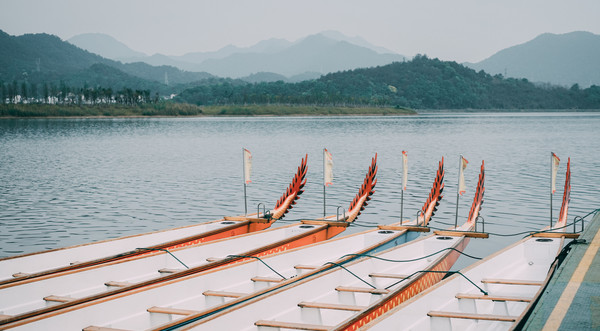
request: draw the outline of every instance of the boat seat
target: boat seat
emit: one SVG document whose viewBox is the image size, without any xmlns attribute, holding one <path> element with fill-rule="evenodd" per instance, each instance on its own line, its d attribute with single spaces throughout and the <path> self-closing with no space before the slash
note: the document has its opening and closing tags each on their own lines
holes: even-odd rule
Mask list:
<svg viewBox="0 0 600 331">
<path fill-rule="evenodd" d="M 254 282 L 272 282 L 276 283 L 284 281 L 285 280 L 281 278 L 265 277 L 257 276 L 250 279 Z"/>
<path fill-rule="evenodd" d="M 381 294 L 385 294 L 389 293 L 389 290 L 383 289 L 377 289 L 366 287 L 355 287 L 343 286 L 339 286 L 335 288 L 336 291 L 343 292 L 353 292 L 362 293 Z"/>
<path fill-rule="evenodd" d="M 311 302 L 307 302 L 303 301 L 298 304 L 299 307 L 304 308 L 309 308 L 330 309 L 334 310 L 357 311 L 361 311 L 367 307 L 365 306 L 349 305 L 339 304 L 327 303 Z"/>
<path fill-rule="evenodd" d="M 163 268 L 158 270 L 159 273 L 163 273 L 170 274 L 179 272 L 185 270 L 183 269 L 179 269 L 167 268 Z"/>
<path fill-rule="evenodd" d="M 524 302 L 529 302 L 532 300 L 531 298 L 511 296 L 484 295 L 482 294 L 459 293 L 454 296 L 458 299 L 471 299 L 482 300 L 501 301 Z"/>
<path fill-rule="evenodd" d="M 260 320 L 254 323 L 257 326 L 261 326 L 277 328 L 293 329 L 300 330 L 305 330 L 324 331 L 329 330 L 334 326 L 329 326 L 313 324 L 299 323 L 288 322 L 274 321 L 264 320 Z"/>
<path fill-rule="evenodd" d="M 75 300 L 75 298 L 62 296 L 51 295 L 43 298 L 43 300 L 51 302 L 58 302 L 63 303 Z"/>
<path fill-rule="evenodd" d="M 218 257 L 210 257 L 205 259 L 207 260 L 205 261 L 210 262 L 214 262 L 219 261 L 224 259 L 226 258 Z"/>
<path fill-rule="evenodd" d="M 105 283 L 106 286 L 115 287 L 126 287 L 131 285 L 134 284 L 129 282 L 115 281 L 110 281 Z"/>
<path fill-rule="evenodd" d="M 382 278 L 401 279 L 406 279 L 410 277 L 407 275 L 396 274 L 378 273 L 372 273 L 368 275 L 370 276 L 368 277 L 377 278 Z"/>
<path fill-rule="evenodd" d="M 294 268 L 300 270 L 313 270 L 318 268 L 317 266 L 307 265 L 303 265 L 299 264 L 301 265 L 295 265 Z"/>
<path fill-rule="evenodd" d="M 0 314 L 0 321 L 8 319 L 14 317 L 11 315 Z"/>
<path fill-rule="evenodd" d="M 237 298 L 248 295 L 246 294 L 248 293 L 231 292 L 223 291 L 218 291 L 208 290 L 202 293 L 204 294 L 202 295 L 209 296 L 228 297 Z"/>
<path fill-rule="evenodd" d="M 193 310 L 181 309 L 166 307 L 160 307 L 154 306 L 147 309 L 148 312 L 153 313 L 169 314 L 176 315 L 185 315 L 183 316 L 192 315 L 197 313 L 200 311 Z"/>
<path fill-rule="evenodd" d="M 31 274 L 22 272 L 18 272 L 13 274 L 12 273 L 12 277 L 16 278 L 25 277 L 29 276 Z"/>
<path fill-rule="evenodd" d="M 93 326 L 89 326 L 87 327 L 82 329 L 82 331 L 129 331 L 131 330 L 120 329 L 104 327 Z"/>
<path fill-rule="evenodd" d="M 543 285 L 543 281 L 522 280 L 500 279 L 482 279 L 481 282 L 484 283 L 493 284 L 514 285 L 526 285 L 539 286 Z"/>
<path fill-rule="evenodd" d="M 427 315 L 431 317 L 456 318 L 462 319 L 485 320 L 491 321 L 514 322 L 518 319 L 518 316 L 497 315 L 491 314 L 486 314 L 466 313 L 456 312 L 434 311 L 430 311 Z"/>
</svg>

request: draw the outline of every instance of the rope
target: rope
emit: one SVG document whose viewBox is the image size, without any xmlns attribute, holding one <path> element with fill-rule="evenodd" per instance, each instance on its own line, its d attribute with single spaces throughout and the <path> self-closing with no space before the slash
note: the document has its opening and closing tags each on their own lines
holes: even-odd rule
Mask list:
<svg viewBox="0 0 600 331">
<path fill-rule="evenodd" d="M 425 270 L 421 270 L 413 273 L 406 278 L 400 280 L 386 287 L 385 289 L 388 289 L 410 278 L 419 273 L 435 273 L 454 274 L 458 274 L 460 275 L 468 281 L 474 286 L 481 292 L 485 295 L 488 295 L 488 292 L 487 292 L 477 285 L 466 276 L 459 271 L 445 271 Z"/>
<path fill-rule="evenodd" d="M 169 251 L 167 249 L 149 248 L 135 248 L 141 250 L 158 251 L 163 251 L 169 254 L 170 255 L 185 267 L 188 269 L 190 268 Z"/>
<path fill-rule="evenodd" d="M 257 260 L 264 264 L 265 266 L 282 278 L 282 279 L 287 280 L 287 278 L 275 270 L 261 259 L 261 258 L 255 256 L 239 255 L 229 255 L 226 257 L 235 257 L 248 258 L 252 258 Z"/>
<path fill-rule="evenodd" d="M 398 260 L 386 259 L 381 257 L 365 254 L 347 254 L 343 256 L 342 257 L 342 258 L 347 256 L 366 257 L 377 259 L 386 262 L 401 263 L 418 261 L 438 254 L 444 251 L 449 250 L 453 250 L 467 257 L 479 260 L 483 259 L 482 258 L 473 256 L 465 253 L 455 248 L 451 247 L 448 247 L 422 257 L 406 260 Z"/>
<path fill-rule="evenodd" d="M 376 287 L 363 279 L 357 275 L 352 272 L 342 265 L 334 262 L 328 262 L 323 265 L 327 265 L 330 264 L 339 267 L 343 269 L 361 281 L 374 289 L 376 289 Z"/>
</svg>

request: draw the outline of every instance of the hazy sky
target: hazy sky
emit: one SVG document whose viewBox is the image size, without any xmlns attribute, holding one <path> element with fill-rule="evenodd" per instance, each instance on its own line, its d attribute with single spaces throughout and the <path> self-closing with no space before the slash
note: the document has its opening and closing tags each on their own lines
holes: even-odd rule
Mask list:
<svg viewBox="0 0 600 331">
<path fill-rule="evenodd" d="M 374 44 L 408 56 L 419 53 L 446 60 L 478 62 L 504 48 L 529 41 L 543 32 L 564 33 L 575 31 L 588 31 L 600 35 L 600 0 L 366 0 L 362 1 L 352 0 L 169 0 L 0 0 L 0 29 L 12 35 L 28 33 L 48 33 L 67 39 L 78 34 L 95 32 L 109 34 L 135 50 L 150 54 L 158 53 L 176 55 L 198 51 L 213 51 L 230 44 L 243 47 L 271 38 L 281 38 L 294 41 L 305 36 L 327 30 L 336 30 L 350 36 L 359 36 Z"/>
</svg>

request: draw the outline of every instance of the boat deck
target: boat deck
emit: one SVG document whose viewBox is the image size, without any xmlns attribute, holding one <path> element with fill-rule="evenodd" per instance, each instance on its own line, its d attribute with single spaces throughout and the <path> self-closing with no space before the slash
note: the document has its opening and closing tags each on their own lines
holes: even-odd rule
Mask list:
<svg viewBox="0 0 600 331">
<path fill-rule="evenodd" d="M 525 325 L 524 330 L 600 330 L 600 213 L 596 213 L 591 222 L 586 222 L 586 228 L 580 239 L 584 239 L 586 243 L 572 245 L 571 251 L 556 272 Z"/>
</svg>

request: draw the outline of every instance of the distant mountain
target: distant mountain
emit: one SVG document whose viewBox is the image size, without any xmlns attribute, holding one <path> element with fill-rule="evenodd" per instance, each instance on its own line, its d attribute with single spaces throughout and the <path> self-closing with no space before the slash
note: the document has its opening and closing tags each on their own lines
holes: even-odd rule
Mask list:
<svg viewBox="0 0 600 331">
<path fill-rule="evenodd" d="M 194 52 L 179 56 L 156 54 L 150 56 L 128 55 L 109 57 L 126 63 L 137 62 L 144 62 L 154 66 L 160 66 L 164 65 L 173 66 L 186 71 L 207 72 L 217 76 L 239 78 L 254 75 L 250 79 L 254 81 L 263 77 L 268 81 L 272 78 L 261 73 L 268 72 L 284 76 L 290 81 L 297 81 L 303 77 L 314 79 L 323 74 L 337 71 L 388 64 L 394 61 L 403 61 L 405 57 L 384 48 L 375 46 L 359 37 L 349 37 L 335 31 L 326 31 L 319 34 L 308 36 L 295 42 L 274 38 L 262 41 L 250 47 L 238 47 L 230 45 L 213 52 Z M 91 34 L 82 35 L 77 41 L 84 49 L 101 55 L 109 53 L 92 47 L 83 47 L 92 41 L 81 41 L 87 38 L 95 39 L 100 37 Z M 118 42 L 110 37 L 105 37 L 114 41 L 110 47 L 115 49 Z"/>
<path fill-rule="evenodd" d="M 364 67 L 369 67 L 387 64 L 396 61 L 402 61 L 404 57 L 398 54 L 380 54 L 370 49 L 343 41 L 338 41 L 319 34 L 307 37 L 296 43 L 278 52 L 270 53 L 236 53 L 222 59 L 210 59 L 203 62 L 197 67 L 200 71 L 205 71 L 217 76 L 237 78 L 249 75 L 258 72 L 272 72 L 289 77 L 307 72 L 317 72 L 321 74 Z"/>
<path fill-rule="evenodd" d="M 88 33 L 75 36 L 67 40 L 70 43 L 78 47 L 106 58 L 116 60 L 123 58 L 137 58 L 146 57 L 147 55 L 141 52 L 135 51 L 131 49 L 123 43 L 108 35 L 99 33 Z"/>
<path fill-rule="evenodd" d="M 491 74 L 501 74 L 508 77 L 525 78 L 531 81 L 555 84 L 569 87 L 576 83 L 583 87 L 594 85 L 600 85 L 600 36 L 587 32 L 574 32 L 561 35 L 545 33 L 528 42 L 505 49 L 478 63 L 464 63 L 475 70 L 483 70 Z"/>
<path fill-rule="evenodd" d="M 11 36 L 0 30 L 0 81 L 7 82 L 51 83 L 57 85 L 61 82 L 74 86 L 82 85 L 108 87 L 119 89 L 123 87 L 136 88 L 150 88 L 154 91 L 163 91 L 172 93 L 174 85 L 187 84 L 213 77 L 209 73 L 197 72 L 187 72 L 171 66 L 152 66 L 145 63 L 137 63 L 125 64 L 105 58 L 82 49 L 53 35 L 43 34 L 28 34 L 20 36 Z"/>
</svg>

